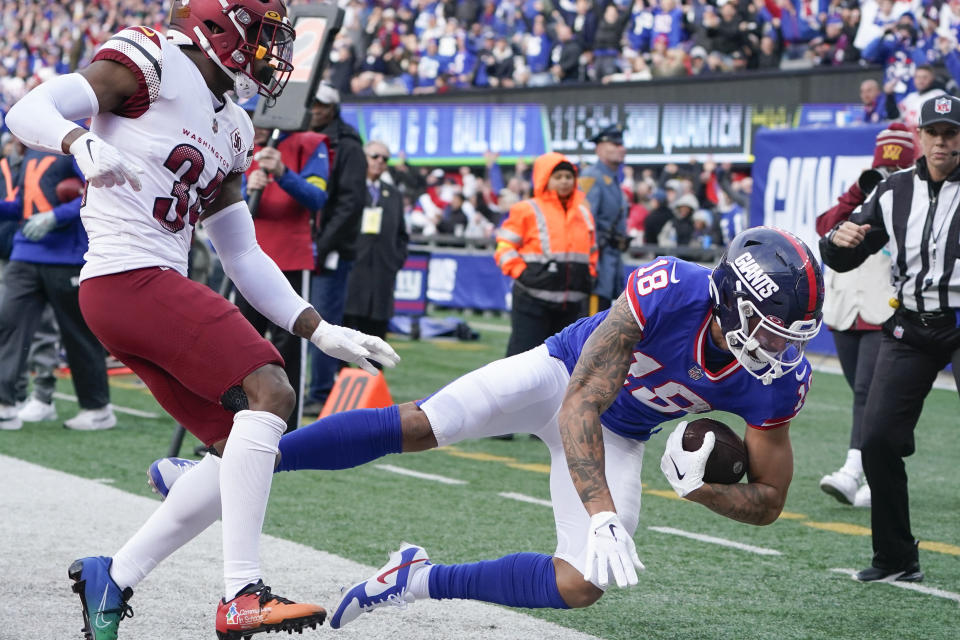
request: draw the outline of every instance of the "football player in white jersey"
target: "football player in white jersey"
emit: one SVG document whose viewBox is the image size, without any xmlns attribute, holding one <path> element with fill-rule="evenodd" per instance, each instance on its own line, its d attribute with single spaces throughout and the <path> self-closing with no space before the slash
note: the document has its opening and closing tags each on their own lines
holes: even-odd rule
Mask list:
<svg viewBox="0 0 960 640">
<path fill-rule="evenodd" d="M 206 457 L 201 475 L 218 477 L 221 488 L 225 592 L 217 610 L 216 629 L 221 640 L 242 638 L 261 631 L 299 630 L 322 623 L 326 612 L 319 606 L 295 603 L 275 595 L 263 583 L 259 563 L 259 539 L 279 441 L 294 405 L 294 393 L 282 369 L 283 360 L 226 299 L 187 278 L 187 254 L 195 223 L 202 222 L 229 276 L 248 301 L 274 323 L 308 339 L 326 353 L 375 372 L 368 358 L 393 367 L 399 358 L 383 340 L 328 323 L 290 287 L 280 271 L 258 246 L 249 209 L 241 196 L 241 178 L 251 159 L 253 128 L 248 116 L 225 94 L 232 90 L 242 100 L 258 93 L 269 101 L 280 95 L 291 72 L 293 31 L 282 0 L 173 0 L 167 37 L 147 27 L 127 27 L 108 40 L 85 69 L 44 82 L 10 110 L 6 124 L 21 141 L 34 148 L 73 155 L 89 183 L 81 216 L 90 240 L 81 276 L 80 299 L 85 320 L 103 344 L 142 378 L 165 409 L 181 424 L 222 455 Z M 75 561 L 68 572 L 81 599 L 88 640 L 116 639 L 120 620 L 133 613 L 128 602 L 134 586 L 167 555 L 203 530 L 188 517 L 202 496 L 185 482 L 113 557 L 87 557 Z M 89 132 L 73 122 L 93 117 Z"/>
</svg>

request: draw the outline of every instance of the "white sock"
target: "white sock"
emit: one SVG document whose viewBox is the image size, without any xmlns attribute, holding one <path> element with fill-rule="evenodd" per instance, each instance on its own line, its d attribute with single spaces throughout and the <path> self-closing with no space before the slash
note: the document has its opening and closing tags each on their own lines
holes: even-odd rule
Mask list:
<svg viewBox="0 0 960 640">
<path fill-rule="evenodd" d="M 863 471 L 861 453 L 860 449 L 849 449 L 847 453 L 847 457 L 842 469 L 843 470 L 858 479 Z"/>
<path fill-rule="evenodd" d="M 230 600 L 247 585 L 261 579 L 259 560 L 259 542 L 280 439 L 287 423 L 271 412 L 244 410 L 237 413 L 223 453 L 220 474 L 221 501 L 222 509 L 225 599 Z"/>
<path fill-rule="evenodd" d="M 220 458 L 208 455 L 178 479 L 169 492 L 167 498 L 145 523 L 114 556 L 110 572 L 111 576 L 120 588 L 134 587 L 160 562 L 215 522 L 220 514 L 220 496 L 219 488 Z"/>
<path fill-rule="evenodd" d="M 429 575 L 433 567 L 431 566 L 426 566 L 415 572 L 408 582 L 408 592 L 417 600 L 426 599 L 430 599 L 429 588 Z"/>
</svg>

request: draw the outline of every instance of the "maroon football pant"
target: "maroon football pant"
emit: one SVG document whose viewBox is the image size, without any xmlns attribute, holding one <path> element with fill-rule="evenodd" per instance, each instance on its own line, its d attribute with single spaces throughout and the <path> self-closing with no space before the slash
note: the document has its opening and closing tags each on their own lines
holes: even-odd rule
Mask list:
<svg viewBox="0 0 960 640">
<path fill-rule="evenodd" d="M 281 356 L 270 342 L 261 337 L 233 304 L 207 287 L 182 276 L 174 270 L 156 267 L 85 279 L 80 286 L 81 311 L 90 328 L 108 350 L 139 376 L 167 412 L 205 444 L 210 445 L 226 437 L 232 426 L 234 414 L 221 406 L 220 399 L 227 390 L 241 383 L 247 375 L 267 364 L 284 365 Z"/>
</svg>

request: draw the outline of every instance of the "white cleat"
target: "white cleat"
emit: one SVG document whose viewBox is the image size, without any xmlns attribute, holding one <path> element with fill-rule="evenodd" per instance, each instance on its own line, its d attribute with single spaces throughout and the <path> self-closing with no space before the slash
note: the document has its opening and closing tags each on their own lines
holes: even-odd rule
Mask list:
<svg viewBox="0 0 960 640">
<path fill-rule="evenodd" d="M 839 501 L 846 504 L 853 504 L 854 499 L 860 484 L 858 478 L 841 468 L 840 470 L 825 476 L 821 479 L 819 485 L 821 490 L 837 499 Z"/>
<path fill-rule="evenodd" d="M 68 429 L 82 431 L 94 431 L 111 429 L 116 425 L 117 421 L 111 405 L 109 404 L 99 409 L 82 410 L 74 417 L 64 422 L 64 427 Z"/>
<path fill-rule="evenodd" d="M 403 608 L 415 599 L 408 589 L 411 577 L 418 571 L 431 564 L 425 550 L 421 547 L 404 542 L 399 550 L 391 553 L 388 563 L 379 569 L 375 575 L 348 588 L 342 589 L 342 597 L 329 621 L 329 626 L 334 629 L 338 629 L 357 618 L 362 613 L 368 613 L 382 606 L 391 605 Z"/>
<path fill-rule="evenodd" d="M 4 405 L 0 404 L 0 430 L 10 431 L 19 430 L 22 428 L 23 424 L 18 414 L 18 407 L 9 405 Z"/>
<path fill-rule="evenodd" d="M 871 497 L 871 490 L 869 485 L 865 482 L 858 488 L 853 501 L 853 507 L 870 508 L 872 504 Z"/>
<path fill-rule="evenodd" d="M 24 422 L 39 422 L 56 420 L 58 416 L 56 408 L 53 403 L 45 403 L 33 396 L 31 396 L 20 410 L 18 414 L 19 418 Z"/>
</svg>

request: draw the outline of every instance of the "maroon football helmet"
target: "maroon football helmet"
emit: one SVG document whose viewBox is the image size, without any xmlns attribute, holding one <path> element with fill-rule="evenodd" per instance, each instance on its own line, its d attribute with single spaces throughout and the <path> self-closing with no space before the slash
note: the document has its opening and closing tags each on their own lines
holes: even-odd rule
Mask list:
<svg viewBox="0 0 960 640">
<path fill-rule="evenodd" d="M 269 99 L 274 99 L 280 95 L 293 69 L 291 60 L 295 35 L 283 0 L 174 0 L 171 7 L 170 28 L 187 38 L 198 47 L 226 73 L 235 79 L 235 90 L 242 100 L 258 93 Z M 253 65 L 256 60 L 264 60 L 271 68 L 271 75 L 267 79 L 262 71 L 258 78 Z"/>
</svg>

